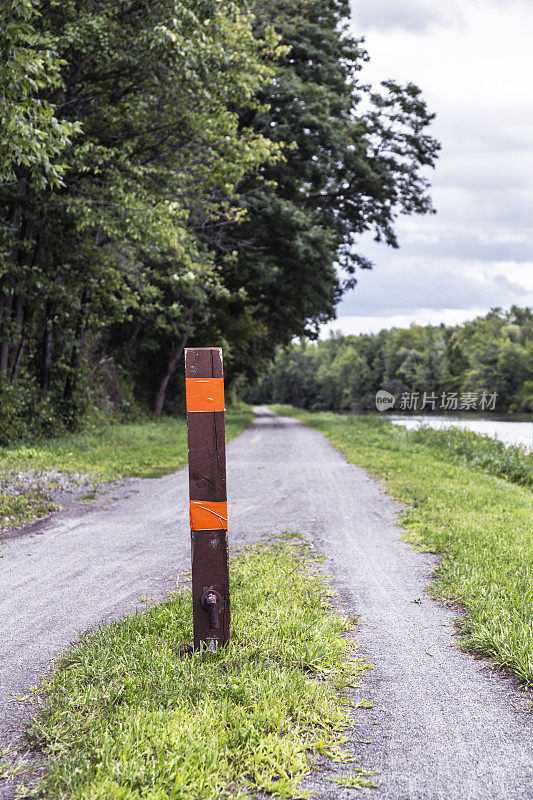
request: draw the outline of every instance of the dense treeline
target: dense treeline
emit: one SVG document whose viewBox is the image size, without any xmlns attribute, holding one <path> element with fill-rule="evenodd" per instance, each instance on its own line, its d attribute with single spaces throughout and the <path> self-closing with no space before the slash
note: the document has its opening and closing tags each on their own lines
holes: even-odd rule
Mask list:
<svg viewBox="0 0 533 800">
<path fill-rule="evenodd" d="M 395 247 L 394 221 L 398 214 L 431 212 L 423 166 L 433 166 L 439 146 L 426 132 L 431 119 L 417 87 L 388 82 L 375 92 L 358 79 L 367 55 L 361 43 L 344 30 L 350 7 L 347 0 L 233 0 L 5 0 L 0 13 L 0 439 L 5 441 L 30 432 L 52 432 L 58 424 L 79 425 L 94 402 L 127 410 L 136 402 L 171 410 L 178 385 L 177 366 L 185 345 L 223 344 L 230 377 L 256 375 L 278 346 L 298 336 L 316 333 L 318 324 L 330 318 L 344 287 L 354 284 L 356 269 L 371 266 L 353 249 L 357 235 L 368 230 Z"/>
<path fill-rule="evenodd" d="M 395 410 L 436 412 L 471 411 L 533 411 L 533 311 L 514 307 L 509 311 L 495 309 L 486 315 L 459 326 L 412 326 L 406 329 L 383 330 L 378 333 L 353 336 L 332 335 L 329 339 L 314 344 L 304 340 L 280 350 L 274 363 L 249 395 L 250 401 L 285 403 L 312 410 L 376 410 L 376 392 L 383 389 L 395 397 Z"/>
</svg>

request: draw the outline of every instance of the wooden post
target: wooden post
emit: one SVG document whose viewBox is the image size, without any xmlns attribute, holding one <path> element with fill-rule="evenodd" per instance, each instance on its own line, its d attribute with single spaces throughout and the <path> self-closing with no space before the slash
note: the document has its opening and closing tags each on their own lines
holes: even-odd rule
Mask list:
<svg viewBox="0 0 533 800">
<path fill-rule="evenodd" d="M 186 348 L 185 353 L 185 367 L 187 410 L 191 536 L 194 648 L 216 650 L 230 641 L 230 606 L 227 528 L 227 504 L 225 450 L 225 420 L 222 353 L 221 348 Z"/>
</svg>

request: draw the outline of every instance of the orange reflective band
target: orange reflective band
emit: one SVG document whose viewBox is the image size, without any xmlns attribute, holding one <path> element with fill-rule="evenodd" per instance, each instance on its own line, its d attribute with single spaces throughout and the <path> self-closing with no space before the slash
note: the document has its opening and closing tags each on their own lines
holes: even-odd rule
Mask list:
<svg viewBox="0 0 533 800">
<path fill-rule="evenodd" d="M 213 412 L 225 410 L 224 397 L 224 382 L 223 378 L 186 378 L 186 406 L 187 412 Z"/>
<path fill-rule="evenodd" d="M 228 529 L 227 516 L 227 502 L 203 501 L 190 501 L 190 526 L 192 531 L 205 530 Z"/>
</svg>

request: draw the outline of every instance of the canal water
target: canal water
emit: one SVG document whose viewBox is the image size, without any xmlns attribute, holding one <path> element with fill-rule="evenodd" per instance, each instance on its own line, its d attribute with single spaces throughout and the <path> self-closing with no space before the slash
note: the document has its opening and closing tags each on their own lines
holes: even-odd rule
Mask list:
<svg viewBox="0 0 533 800">
<path fill-rule="evenodd" d="M 477 416 L 472 418 L 462 417 L 424 415 L 410 416 L 393 414 L 386 417 L 395 424 L 404 426 L 408 429 L 415 429 L 423 425 L 440 430 L 453 427 L 469 430 L 495 438 L 507 445 L 517 445 L 529 452 L 533 451 L 533 421 L 523 420 L 515 420 L 511 421 Z"/>
</svg>

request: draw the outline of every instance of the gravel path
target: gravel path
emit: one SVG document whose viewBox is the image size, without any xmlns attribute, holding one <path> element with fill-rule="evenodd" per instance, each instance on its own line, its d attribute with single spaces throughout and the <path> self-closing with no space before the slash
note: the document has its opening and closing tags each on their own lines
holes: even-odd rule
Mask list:
<svg viewBox="0 0 533 800">
<path fill-rule="evenodd" d="M 531 800 L 533 780 L 531 717 L 525 714 L 525 697 L 513 689 L 512 682 L 488 671 L 487 665 L 459 653 L 452 645 L 452 612 L 424 594 L 434 563 L 433 557 L 413 551 L 401 541 L 395 522 L 399 508 L 363 470 L 347 464 L 320 434 L 261 408 L 255 424 L 228 446 L 230 541 L 235 546 L 258 540 L 264 534 L 292 530 L 301 532 L 326 554 L 343 601 L 363 619 L 356 636 L 364 654 L 375 667 L 365 680 L 362 695 L 375 701 L 373 708 L 360 710 L 349 744 L 363 768 L 379 770 L 380 789 L 374 795 L 385 800 Z M 21 694 L 45 672 L 53 658 L 88 627 L 140 605 L 142 595 L 158 599 L 175 586 L 176 573 L 189 565 L 186 470 L 157 480 L 132 481 L 123 487 L 123 498 L 82 515 L 60 514 L 27 530 L 24 536 L 5 541 L 0 550 L 0 747 L 16 739 L 27 710 L 26 703 L 12 702 L 10 694 Z M 319 776 L 309 781 L 320 798 L 347 798 L 347 792 Z"/>
</svg>

